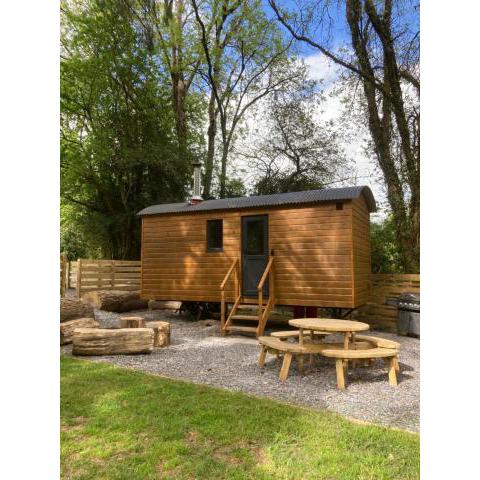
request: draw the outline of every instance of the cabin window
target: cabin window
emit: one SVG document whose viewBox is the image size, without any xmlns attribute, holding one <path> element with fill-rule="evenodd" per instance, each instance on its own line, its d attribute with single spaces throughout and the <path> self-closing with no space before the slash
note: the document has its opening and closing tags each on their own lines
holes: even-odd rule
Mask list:
<svg viewBox="0 0 480 480">
<path fill-rule="evenodd" d="M 207 220 L 207 252 L 218 252 L 223 251 L 223 219 L 218 219 L 216 220 Z"/>
</svg>

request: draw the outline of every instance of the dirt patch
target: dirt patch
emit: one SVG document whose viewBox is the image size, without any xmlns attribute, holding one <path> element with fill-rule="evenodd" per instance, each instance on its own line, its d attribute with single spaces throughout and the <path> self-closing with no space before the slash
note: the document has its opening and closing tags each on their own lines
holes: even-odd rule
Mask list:
<svg viewBox="0 0 480 480">
<path fill-rule="evenodd" d="M 217 460 L 234 465 L 239 465 L 246 462 L 244 460 L 235 455 L 235 451 L 242 449 L 246 449 L 250 451 L 254 457 L 258 462 L 264 457 L 258 457 L 258 453 L 260 449 L 258 445 L 254 443 L 244 442 L 239 442 L 233 445 L 224 445 L 217 447 L 214 446 L 213 441 L 202 437 L 197 431 L 190 431 L 185 436 L 186 443 L 191 447 L 201 446 L 208 450 L 212 450 L 211 457 Z"/>
<path fill-rule="evenodd" d="M 164 479 L 166 475 L 167 476 L 174 479 L 178 477 L 178 473 L 180 472 L 181 466 L 179 465 L 175 467 L 171 468 L 165 468 L 164 463 L 163 461 L 156 465 L 156 471 L 158 480 L 159 479 Z"/>
<path fill-rule="evenodd" d="M 243 461 L 237 457 L 231 454 L 234 449 L 230 446 L 226 446 L 224 447 L 220 447 L 216 449 L 213 453 L 213 457 L 217 460 L 225 462 L 234 465 L 239 465 L 243 463 Z"/>
<path fill-rule="evenodd" d="M 192 431 L 190 432 L 188 432 L 186 436 L 186 441 L 188 445 L 193 445 L 197 444 L 198 440 L 198 432 Z"/>
<path fill-rule="evenodd" d="M 81 430 L 85 424 L 87 419 L 83 416 L 79 416 L 72 419 L 73 423 L 67 424 L 63 423 L 61 426 L 61 431 L 68 432 Z"/>
</svg>

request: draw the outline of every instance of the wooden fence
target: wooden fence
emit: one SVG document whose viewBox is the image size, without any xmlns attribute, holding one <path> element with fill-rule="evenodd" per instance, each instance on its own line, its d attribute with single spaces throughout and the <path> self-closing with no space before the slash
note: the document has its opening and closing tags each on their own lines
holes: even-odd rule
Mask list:
<svg viewBox="0 0 480 480">
<path fill-rule="evenodd" d="M 420 274 L 372 274 L 369 301 L 366 305 L 353 313 L 352 318 L 363 321 L 371 325 L 372 328 L 394 332 L 396 328 L 397 308 L 385 304 L 387 297 L 397 297 L 403 293 L 410 292 L 420 294 Z"/>
<path fill-rule="evenodd" d="M 77 282 L 76 284 L 77 272 L 77 261 L 71 261 L 70 263 L 69 261 L 68 276 L 68 281 L 67 288 L 76 288 Z"/>
<path fill-rule="evenodd" d="M 60 296 L 62 297 L 64 296 L 66 291 L 69 287 L 68 288 L 69 276 L 69 263 L 67 257 L 65 253 L 61 253 L 60 256 Z"/>
<path fill-rule="evenodd" d="M 140 277 L 141 261 L 100 260 L 80 259 L 76 263 L 76 268 L 74 274 L 77 297 L 81 297 L 86 292 L 94 290 L 107 290 L 140 291 Z"/>
<path fill-rule="evenodd" d="M 141 261 L 100 260 L 80 259 L 76 262 L 66 262 L 62 255 L 61 260 L 61 294 L 63 295 L 66 289 L 75 288 L 79 297 L 85 292 L 93 290 L 115 290 L 140 291 Z M 397 308 L 385 304 L 387 297 L 397 297 L 401 294 L 407 292 L 420 293 L 420 274 L 372 274 L 369 301 L 365 306 L 353 312 L 352 318 L 367 322 L 374 328 L 394 332 L 396 327 Z"/>
</svg>

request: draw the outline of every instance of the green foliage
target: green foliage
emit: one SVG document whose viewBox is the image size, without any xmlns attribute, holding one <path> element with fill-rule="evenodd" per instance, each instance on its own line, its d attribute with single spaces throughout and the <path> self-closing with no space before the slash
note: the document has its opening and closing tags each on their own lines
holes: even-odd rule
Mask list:
<svg viewBox="0 0 480 480">
<path fill-rule="evenodd" d="M 178 159 L 170 95 L 165 76 L 154 57 L 141 40 L 141 34 L 134 27 L 134 17 L 126 3 L 113 0 L 87 0 L 62 3 L 61 119 L 61 202 L 70 207 L 64 214 L 62 242 L 74 254 L 85 253 L 106 258 L 138 258 L 140 247 L 140 221 L 135 214 L 145 206 L 154 203 L 183 200 L 190 180 L 190 167 L 185 159 Z M 201 97 L 190 99 L 190 122 L 200 124 L 203 109 Z M 197 136 L 192 136 L 191 144 L 201 145 Z"/>
<path fill-rule="evenodd" d="M 319 189 L 323 187 L 323 183 L 317 179 L 316 179 L 304 174 L 299 175 L 280 170 L 271 176 L 266 175 L 259 179 L 255 185 L 254 189 L 256 195 L 265 195 L 277 193 L 281 193 Z"/>
<path fill-rule="evenodd" d="M 73 261 L 79 258 L 96 258 L 99 254 L 88 250 L 88 241 L 84 238 L 83 229 L 78 228 L 78 226 L 81 222 L 82 218 L 76 218 L 77 216 L 81 217 L 82 213 L 74 206 L 61 202 L 60 209 L 60 251 L 66 253 L 69 260 Z"/>
<path fill-rule="evenodd" d="M 238 197 L 242 197 L 247 195 L 247 190 L 245 185 L 241 178 L 228 178 L 226 184 L 226 188 L 225 190 L 227 198 Z"/>
<path fill-rule="evenodd" d="M 127 479 L 131 480 L 164 479 L 264 479 L 367 480 L 382 479 L 403 480 L 419 478 L 419 436 L 378 426 L 356 424 L 334 413 L 301 408 L 210 387 L 166 379 L 104 364 L 61 357 L 61 478 L 82 479 Z"/>
<path fill-rule="evenodd" d="M 399 249 L 396 241 L 394 225 L 392 216 L 390 215 L 380 223 L 371 223 L 371 251 L 372 273 L 406 273 L 403 268 Z"/>
</svg>

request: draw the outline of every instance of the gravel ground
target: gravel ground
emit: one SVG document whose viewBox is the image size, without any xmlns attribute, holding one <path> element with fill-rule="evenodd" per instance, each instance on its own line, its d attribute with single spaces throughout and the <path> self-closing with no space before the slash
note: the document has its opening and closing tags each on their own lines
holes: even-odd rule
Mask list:
<svg viewBox="0 0 480 480">
<path fill-rule="evenodd" d="M 171 378 L 180 379 L 279 400 L 290 403 L 322 409 L 328 409 L 358 420 L 414 431 L 419 431 L 420 365 L 420 341 L 413 338 L 402 337 L 382 332 L 370 333 L 399 341 L 402 345 L 399 357 L 400 371 L 397 388 L 389 386 L 385 366 L 382 360 L 376 360 L 372 368 L 349 368 L 346 392 L 337 390 L 334 360 L 315 356 L 315 368 L 302 376 L 298 373 L 296 362 L 292 362 L 288 379 L 282 383 L 278 378 L 281 361 L 268 354 L 265 368 L 261 370 L 256 363 L 260 349 L 255 339 L 244 336 L 220 337 L 218 322 L 211 326 L 206 326 L 204 322 L 190 322 L 181 315 L 168 311 L 151 311 L 143 310 L 124 314 L 143 316 L 147 321 L 164 320 L 171 322 L 171 346 L 157 349 L 150 355 L 128 355 L 87 357 L 93 360 L 106 362 Z M 104 328 L 117 328 L 120 314 L 96 310 L 95 317 Z M 62 353 L 71 355 L 71 345 L 61 347 Z M 329 340 L 339 341 L 332 335 Z"/>
</svg>

